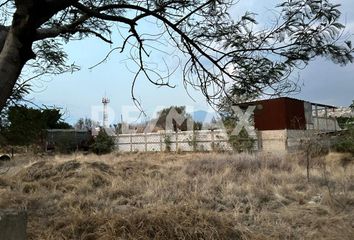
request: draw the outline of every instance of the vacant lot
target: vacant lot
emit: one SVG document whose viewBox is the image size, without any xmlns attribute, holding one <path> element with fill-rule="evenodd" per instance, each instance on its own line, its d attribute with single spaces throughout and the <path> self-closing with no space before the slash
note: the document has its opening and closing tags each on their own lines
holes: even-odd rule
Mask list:
<svg viewBox="0 0 354 240">
<path fill-rule="evenodd" d="M 282 157 L 259 155 L 201 154 L 169 154 L 141 154 L 96 156 L 92 155 L 84 156 L 80 155 L 49 157 L 17 156 L 14 161 L 2 166 L 0 170 L 0 208 L 11 208 L 28 209 L 28 228 L 29 239 L 353 239 L 354 233 L 354 161 L 353 157 L 334 154 L 313 160 L 310 183 L 307 182 L 305 164 L 302 156 Z"/>
</svg>

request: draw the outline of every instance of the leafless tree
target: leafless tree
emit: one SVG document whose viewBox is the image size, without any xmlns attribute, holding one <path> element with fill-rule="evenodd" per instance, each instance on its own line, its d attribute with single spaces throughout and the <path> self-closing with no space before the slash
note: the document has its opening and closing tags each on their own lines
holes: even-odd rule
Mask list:
<svg viewBox="0 0 354 240">
<path fill-rule="evenodd" d="M 111 54 L 116 50 L 123 52 L 129 48 L 132 61 L 139 66 L 132 84 L 133 89 L 138 78 L 142 77 L 159 86 L 170 86 L 168 78 L 173 72 L 173 68 L 162 74 L 159 67 L 152 68 L 148 60 L 153 51 L 160 51 L 155 44 L 163 38 L 180 53 L 183 71 L 182 80 L 185 85 L 200 89 L 209 102 L 213 102 L 226 92 L 227 87 L 232 86 L 234 94 L 250 94 L 263 92 L 266 88 L 276 92 L 286 91 L 295 87 L 288 77 L 295 69 L 304 67 L 310 60 L 317 56 L 324 56 L 340 64 L 345 64 L 353 60 L 353 49 L 350 42 L 343 40 L 342 35 L 344 27 L 339 21 L 340 14 L 339 5 L 334 4 L 329 0 L 286 0 L 276 7 L 278 15 L 272 28 L 264 29 L 258 26 L 254 14 L 248 12 L 240 16 L 229 16 L 229 8 L 238 3 L 231 0 L 138 0 L 134 1 L 128 0 L 4 0 L 0 4 L 0 111 L 4 108 L 8 99 L 12 95 L 23 71 L 27 67 L 37 73 L 58 74 L 62 72 L 75 70 L 76 66 L 65 63 L 67 56 L 62 47 L 62 43 L 94 36 L 109 44 L 113 44 L 112 33 L 117 26 L 123 38 L 122 45 L 112 49 Z M 138 26 L 143 21 L 153 21 L 156 28 L 143 32 Z M 137 101 L 132 89 L 133 101 Z"/>
</svg>

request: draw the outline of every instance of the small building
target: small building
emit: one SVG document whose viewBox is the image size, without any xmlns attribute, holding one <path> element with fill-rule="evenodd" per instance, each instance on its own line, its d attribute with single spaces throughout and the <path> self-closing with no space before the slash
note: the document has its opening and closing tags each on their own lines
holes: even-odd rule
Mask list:
<svg viewBox="0 0 354 240">
<path fill-rule="evenodd" d="M 91 145 L 94 141 L 98 134 L 101 130 L 106 132 L 108 136 L 116 138 L 117 136 L 113 128 L 107 128 L 93 127 L 90 129 L 83 130 L 77 129 L 47 129 L 43 131 L 43 136 L 42 140 L 45 151 L 49 151 L 70 152 L 78 150 L 88 151 Z"/>
<path fill-rule="evenodd" d="M 240 103 L 238 106 L 242 109 L 247 109 L 248 106 L 255 106 L 253 117 L 254 126 L 258 134 L 258 148 L 266 152 L 283 151 L 289 151 L 298 149 L 301 140 L 315 134 L 336 132 L 341 130 L 335 117 L 330 117 L 329 113 L 334 111 L 337 107 L 329 105 L 315 103 L 287 97 L 281 97 L 272 99 Z"/>
<path fill-rule="evenodd" d="M 83 150 L 88 151 L 89 147 L 92 142 L 92 136 L 91 131 L 86 130 L 66 129 L 46 129 L 44 131 L 43 142 L 45 151 L 71 152 L 77 150 Z"/>
</svg>

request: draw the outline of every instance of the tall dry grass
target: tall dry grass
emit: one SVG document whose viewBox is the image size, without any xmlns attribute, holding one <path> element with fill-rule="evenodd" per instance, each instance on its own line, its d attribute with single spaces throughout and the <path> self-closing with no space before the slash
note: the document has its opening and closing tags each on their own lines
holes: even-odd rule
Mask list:
<svg viewBox="0 0 354 240">
<path fill-rule="evenodd" d="M 314 160 L 311 172 L 311 182 L 307 183 L 305 167 L 301 156 L 285 157 L 264 155 L 230 154 L 136 154 L 96 156 L 92 155 L 85 156 L 81 155 L 48 157 L 18 156 L 10 165 L 9 171 L 0 176 L 0 208 L 19 208 L 28 210 L 28 239 L 219 239 L 353 239 L 354 233 L 354 160 L 349 156 L 331 154 L 325 158 Z"/>
</svg>

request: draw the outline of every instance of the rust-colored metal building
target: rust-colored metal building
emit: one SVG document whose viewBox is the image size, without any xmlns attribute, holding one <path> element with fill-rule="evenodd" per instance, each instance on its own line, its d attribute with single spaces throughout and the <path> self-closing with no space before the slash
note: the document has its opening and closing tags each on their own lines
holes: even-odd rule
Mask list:
<svg viewBox="0 0 354 240">
<path fill-rule="evenodd" d="M 286 97 L 281 97 L 279 98 L 271 99 L 242 103 L 238 105 L 242 108 L 246 108 L 251 105 L 256 106 L 254 113 L 254 123 L 255 129 L 260 131 L 271 130 L 281 130 L 285 129 L 298 130 L 302 130 L 311 129 L 311 126 L 316 125 L 314 122 L 314 118 L 319 118 L 319 109 L 323 110 L 325 113 L 322 118 L 328 118 L 327 112 L 336 108 L 336 107 L 328 105 L 313 103 L 297 99 Z"/>
<path fill-rule="evenodd" d="M 267 152 L 288 152 L 295 151 L 301 147 L 301 141 L 315 134 L 333 132 L 340 130 L 340 128 L 335 118 L 329 116 L 329 112 L 335 109 L 336 107 L 328 105 L 313 103 L 297 99 L 286 97 L 272 99 L 255 101 L 238 104 L 240 108 L 245 110 L 250 106 L 255 106 L 255 109 L 253 113 L 253 119 L 254 127 L 257 131 L 258 145 L 258 149 Z"/>
</svg>

